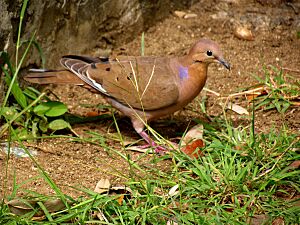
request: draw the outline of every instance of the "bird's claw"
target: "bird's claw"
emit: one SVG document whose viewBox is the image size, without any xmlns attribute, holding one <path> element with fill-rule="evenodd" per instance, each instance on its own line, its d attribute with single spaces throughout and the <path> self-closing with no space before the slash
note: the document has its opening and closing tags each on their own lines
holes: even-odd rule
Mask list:
<svg viewBox="0 0 300 225">
<path fill-rule="evenodd" d="M 158 155 L 163 155 L 169 150 L 167 149 L 166 148 L 159 145 L 154 142 L 153 143 L 140 146 L 138 146 L 138 148 L 143 149 L 147 149 L 151 148 L 153 149 L 153 153 L 160 154 Z"/>
</svg>

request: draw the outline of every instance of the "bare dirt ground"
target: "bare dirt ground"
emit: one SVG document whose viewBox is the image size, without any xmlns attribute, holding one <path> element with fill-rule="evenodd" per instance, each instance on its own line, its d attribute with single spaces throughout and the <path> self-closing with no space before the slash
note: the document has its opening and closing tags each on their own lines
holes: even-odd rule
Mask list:
<svg viewBox="0 0 300 225">
<path fill-rule="evenodd" d="M 300 79 L 300 39 L 296 37 L 300 27 L 300 5 L 298 1 L 267 1 L 263 4 L 256 1 L 234 0 L 206 1 L 196 1 L 187 12 L 197 14 L 197 17 L 186 19 L 177 17 L 171 12 L 169 17 L 145 32 L 145 55 L 180 55 L 185 53 L 196 40 L 203 37 L 213 39 L 221 45 L 225 58 L 232 64 L 232 69 L 229 73 L 219 65 L 212 65 L 209 69 L 209 76 L 206 87 L 225 96 L 242 90 L 258 83 L 252 74 L 262 77 L 264 76 L 263 67 L 269 65 L 286 68 L 288 73 Z M 101 178 L 108 178 L 114 183 L 120 183 L 130 176 L 130 169 L 128 163 L 118 155 L 101 147 L 92 144 L 75 142 L 67 139 L 45 139 L 45 140 L 27 144 L 38 152 L 36 159 L 39 163 L 65 193 L 75 196 L 80 194 L 69 186 L 83 186 L 92 189 Z M 100 95 L 95 95 L 80 87 L 62 86 L 52 87 L 52 90 L 63 102 L 67 104 L 71 113 L 85 116 L 92 111 L 98 111 L 96 105 L 104 102 Z M 180 132 L 184 131 L 192 119 L 204 120 L 205 116 L 201 112 L 199 104 L 200 96 L 184 109 L 176 114 L 152 123 L 153 128 L 167 138 L 180 137 Z M 260 110 L 256 111 L 256 130 L 260 132 L 267 132 L 272 128 L 280 128 L 284 123 L 294 132 L 299 132 L 300 126 L 300 107 L 294 107 L 282 115 L 274 110 L 266 111 Z M 86 135 L 86 131 L 98 132 L 106 138 L 106 143 L 110 148 L 124 152 L 119 141 L 117 141 L 117 134 L 112 117 L 102 121 L 73 125 L 74 130 L 81 135 Z M 14 173 L 18 184 L 39 174 L 38 170 L 32 161 L 28 158 L 17 158 L 12 155 L 8 167 L 8 193 L 12 190 L 13 179 Z M 120 45 L 112 51 L 114 55 L 122 54 L 135 55 L 140 55 L 140 35 L 136 35 L 130 43 Z M 127 141 L 134 141 L 139 139 L 128 119 L 116 114 L 123 138 Z M 33 179 L 21 187 L 42 193 L 50 194 L 53 192 L 42 179 Z M 233 31 L 237 25 L 247 26 L 252 30 L 255 37 L 253 41 L 241 40 L 234 36 Z M 208 93 L 207 111 L 209 115 L 216 116 L 222 114 L 222 109 L 219 105 L 215 104 L 216 96 Z M 147 155 L 140 161 L 140 165 L 157 166 L 166 170 L 173 164 L 168 161 L 162 161 L 157 164 L 151 164 L 155 156 Z M 230 113 L 235 123 L 248 125 L 250 121 L 249 117 Z M 1 169 L 0 180 L 4 184 L 6 155 L 1 153 L 0 158 Z M 125 152 L 134 160 L 142 154 L 135 152 Z M 237 99 L 240 105 L 248 107 L 246 100 Z M 86 104 L 95 106 L 94 108 L 85 108 Z M 100 113 L 111 113 L 105 110 Z M 64 134 L 73 135 L 69 132 Z"/>
</svg>

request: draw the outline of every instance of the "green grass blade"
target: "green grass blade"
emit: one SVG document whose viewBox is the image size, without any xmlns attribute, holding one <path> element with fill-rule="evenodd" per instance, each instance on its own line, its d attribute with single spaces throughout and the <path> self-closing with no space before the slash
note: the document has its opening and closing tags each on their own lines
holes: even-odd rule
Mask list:
<svg viewBox="0 0 300 225">
<path fill-rule="evenodd" d="M 16 46 L 16 67 L 18 67 L 19 66 L 18 61 L 18 56 L 19 58 L 18 54 L 20 46 L 20 38 L 22 29 L 22 25 L 23 21 L 26 8 L 27 8 L 28 0 L 23 0 L 23 3 L 20 14 L 19 26 L 18 31 L 18 36 Z"/>
<path fill-rule="evenodd" d="M 143 31 L 141 38 L 141 56 L 144 56 L 145 54 L 145 39 L 144 35 L 145 35 Z"/>
</svg>

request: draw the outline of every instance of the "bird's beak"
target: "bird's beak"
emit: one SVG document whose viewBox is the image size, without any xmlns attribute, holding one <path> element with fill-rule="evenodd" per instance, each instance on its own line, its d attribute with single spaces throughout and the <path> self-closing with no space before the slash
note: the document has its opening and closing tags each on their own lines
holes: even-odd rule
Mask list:
<svg viewBox="0 0 300 225">
<path fill-rule="evenodd" d="M 230 70 L 231 67 L 229 63 L 222 58 L 218 58 L 217 61 L 221 64 L 227 69 Z"/>
</svg>

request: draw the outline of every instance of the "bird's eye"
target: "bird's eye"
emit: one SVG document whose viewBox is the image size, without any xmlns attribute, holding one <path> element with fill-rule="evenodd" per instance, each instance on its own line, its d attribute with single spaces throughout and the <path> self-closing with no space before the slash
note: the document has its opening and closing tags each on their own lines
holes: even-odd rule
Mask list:
<svg viewBox="0 0 300 225">
<path fill-rule="evenodd" d="M 209 50 L 206 52 L 207 56 L 212 56 L 212 51 Z"/>
</svg>

